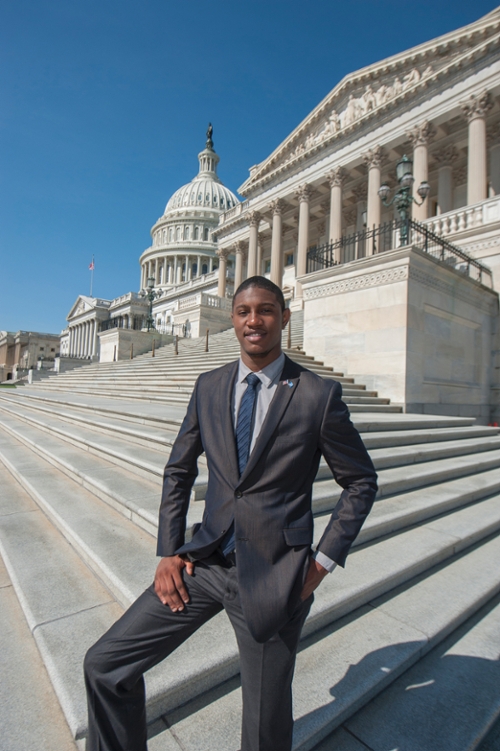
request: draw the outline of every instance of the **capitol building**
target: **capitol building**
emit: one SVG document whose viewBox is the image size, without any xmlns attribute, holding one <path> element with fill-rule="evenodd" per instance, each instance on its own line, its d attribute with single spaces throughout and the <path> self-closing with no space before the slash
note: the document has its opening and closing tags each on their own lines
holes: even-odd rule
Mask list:
<svg viewBox="0 0 500 751">
<path fill-rule="evenodd" d="M 500 7 L 472 24 L 347 75 L 266 159 L 249 169 L 249 176 L 238 191 L 243 201 L 221 183 L 210 125 L 196 178 L 175 192 L 151 230 L 152 244 L 140 255 L 140 289 L 108 301 L 81 295 L 70 312 L 60 351 L 68 356 L 116 359 L 127 356 L 115 337 L 144 329 L 153 296 L 151 317 L 157 344 L 173 335 L 196 337 L 228 329 L 232 293 L 243 279 L 263 273 L 282 288 L 293 315 L 304 320 L 304 350 L 385 395 L 408 411 L 471 415 L 488 422 L 498 417 L 499 345 L 498 291 L 500 287 L 500 12 Z M 114 335 L 114 348 L 104 345 Z"/>
</svg>

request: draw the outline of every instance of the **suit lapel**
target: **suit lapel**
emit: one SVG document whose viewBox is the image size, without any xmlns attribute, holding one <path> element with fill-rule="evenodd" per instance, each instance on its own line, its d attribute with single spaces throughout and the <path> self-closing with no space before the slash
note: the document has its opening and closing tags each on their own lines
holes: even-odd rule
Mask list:
<svg viewBox="0 0 500 751">
<path fill-rule="evenodd" d="M 296 390 L 300 375 L 300 371 L 292 360 L 286 357 L 284 367 L 273 398 L 269 408 L 260 432 L 243 473 L 240 478 L 240 484 L 253 469 L 257 463 L 263 451 L 285 412 L 292 397 Z"/>
<path fill-rule="evenodd" d="M 230 470 L 236 484 L 239 476 L 232 409 L 233 409 L 233 401 L 232 397 L 236 378 L 238 373 L 239 361 L 235 361 L 219 381 L 219 403 L 221 406 L 221 428 L 226 451 L 226 454 Z"/>
</svg>

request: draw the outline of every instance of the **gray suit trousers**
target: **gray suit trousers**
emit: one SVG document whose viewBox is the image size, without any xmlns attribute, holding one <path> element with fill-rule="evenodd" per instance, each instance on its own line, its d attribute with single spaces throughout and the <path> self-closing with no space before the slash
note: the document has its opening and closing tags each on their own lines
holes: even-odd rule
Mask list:
<svg viewBox="0 0 500 751">
<path fill-rule="evenodd" d="M 249 633 L 241 607 L 235 567 L 224 567 L 218 555 L 196 562 L 194 577 L 184 576 L 191 600 L 180 613 L 174 613 L 161 603 L 151 585 L 126 612 L 88 652 L 85 661 L 85 678 L 88 698 L 89 728 L 87 751 L 147 751 L 144 673 L 169 655 L 203 624 L 224 608 L 235 630 L 239 651 L 243 706 L 241 751 L 291 751 L 293 726 L 291 685 L 300 634 L 314 597 L 298 605 L 289 622 L 268 641 L 259 644 Z"/>
</svg>

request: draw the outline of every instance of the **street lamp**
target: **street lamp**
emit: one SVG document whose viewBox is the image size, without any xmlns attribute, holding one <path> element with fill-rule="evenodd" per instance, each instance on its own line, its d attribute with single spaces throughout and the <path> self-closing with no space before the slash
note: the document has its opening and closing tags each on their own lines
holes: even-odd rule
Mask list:
<svg viewBox="0 0 500 751">
<path fill-rule="evenodd" d="M 396 174 L 400 187 L 390 202 L 388 199 L 391 189 L 387 183 L 382 184 L 378 191 L 379 196 L 383 204 L 388 207 L 394 204 L 399 214 L 402 223 L 400 235 L 400 246 L 402 247 L 406 245 L 408 241 L 408 220 L 412 203 L 421 206 L 430 193 L 430 186 L 427 181 L 423 181 L 416 191 L 422 200 L 420 202 L 411 195 L 411 191 L 414 180 L 412 170 L 413 162 L 405 154 L 396 166 Z"/>
<path fill-rule="evenodd" d="M 155 278 L 153 277 L 148 277 L 147 282 L 147 291 L 143 291 L 141 294 L 147 298 L 149 302 L 149 307 L 148 314 L 146 322 L 148 333 L 151 329 L 155 329 L 155 324 L 153 316 L 153 303 L 156 298 L 160 296 L 160 292 L 154 292 Z"/>
</svg>

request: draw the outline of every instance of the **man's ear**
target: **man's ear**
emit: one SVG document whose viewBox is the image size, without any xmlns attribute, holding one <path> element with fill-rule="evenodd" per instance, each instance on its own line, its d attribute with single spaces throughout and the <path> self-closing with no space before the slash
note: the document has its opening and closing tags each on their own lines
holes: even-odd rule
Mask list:
<svg viewBox="0 0 500 751">
<path fill-rule="evenodd" d="M 291 316 L 291 312 L 289 308 L 285 308 L 283 312 L 282 323 L 282 328 L 284 329 L 290 320 Z"/>
</svg>

